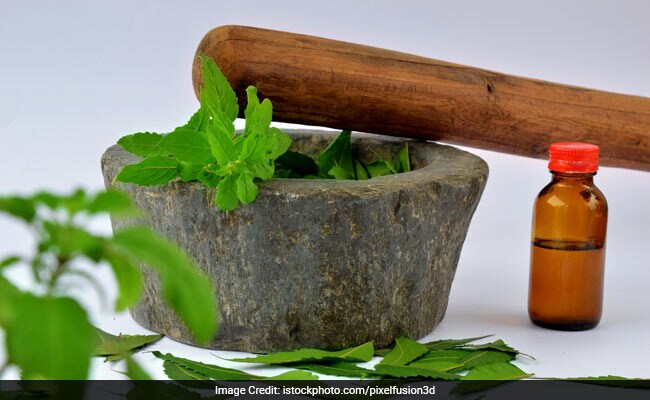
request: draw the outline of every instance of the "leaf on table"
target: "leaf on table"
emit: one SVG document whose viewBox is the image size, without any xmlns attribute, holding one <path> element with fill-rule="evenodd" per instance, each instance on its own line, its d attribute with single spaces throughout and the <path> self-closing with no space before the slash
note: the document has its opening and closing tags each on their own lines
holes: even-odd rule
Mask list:
<svg viewBox="0 0 650 400">
<path fill-rule="evenodd" d="M 374 354 L 374 347 L 372 341 L 358 346 L 338 351 L 328 351 L 316 349 L 301 349 L 293 351 L 281 352 L 253 357 L 233 359 L 228 361 L 267 364 L 282 364 L 299 363 L 323 361 L 350 361 L 365 362 L 371 360 Z"/>
<path fill-rule="evenodd" d="M 338 361 L 337 362 L 323 363 L 303 363 L 291 364 L 290 367 L 309 371 L 321 374 L 340 377 L 363 378 L 374 376 L 377 375 L 375 371 L 359 367 L 354 362 Z"/>
<path fill-rule="evenodd" d="M 126 368 L 127 366 L 126 374 L 130 379 L 136 381 L 147 380 L 151 380 L 150 376 L 132 357 L 126 357 Z"/>
<path fill-rule="evenodd" d="M 459 376 L 455 374 L 435 369 L 422 366 L 399 365 L 381 364 L 382 363 L 375 365 L 375 372 L 376 372 L 384 376 L 395 378 L 408 378 L 425 377 L 434 379 L 453 380 L 459 379 Z"/>
<path fill-rule="evenodd" d="M 331 142 L 321 154 L 318 159 L 318 168 L 323 174 L 328 175 L 333 167 L 337 166 L 346 171 L 349 175 L 354 176 L 354 166 L 351 145 L 351 131 L 347 130 L 344 130 Z"/>
<path fill-rule="evenodd" d="M 179 365 L 183 369 L 176 369 L 168 368 L 165 372 L 169 371 L 175 376 L 180 373 L 186 373 L 185 369 L 197 373 L 193 379 L 197 379 L 203 376 L 209 379 L 220 380 L 317 380 L 318 377 L 306 371 L 290 371 L 274 376 L 269 377 L 253 375 L 239 370 L 199 362 L 174 356 L 170 354 L 164 354 L 156 351 L 152 354 L 161 359 Z M 171 376 L 167 375 L 171 378 L 176 379 Z"/>
<path fill-rule="evenodd" d="M 489 364 L 481 365 L 471 369 L 465 376 L 461 377 L 461 380 L 517 380 L 527 378 L 533 375 L 525 372 L 516 366 L 509 362 L 498 362 Z"/>
<path fill-rule="evenodd" d="M 418 367 L 432 369 L 440 371 L 449 372 L 454 372 L 465 369 L 463 365 L 457 362 L 449 361 L 445 360 L 425 359 L 426 360 L 412 362 L 407 365 L 409 366 Z"/>
<path fill-rule="evenodd" d="M 461 359 L 475 352 L 471 350 L 457 349 L 449 349 L 447 350 L 443 350 L 431 351 L 425 354 L 419 358 L 415 360 L 415 362 L 426 361 L 443 361 L 460 362 Z"/>
<path fill-rule="evenodd" d="M 135 227 L 118 230 L 114 235 L 113 241 L 119 248 L 127 254 L 146 264 L 157 272 L 160 277 L 162 289 L 161 293 L 163 298 L 186 324 L 192 334 L 198 342 L 207 343 L 213 336 L 216 330 L 217 300 L 209 279 L 199 271 L 197 267 L 187 255 L 175 244 L 161 237 L 151 230 L 143 227 Z"/>
<path fill-rule="evenodd" d="M 13 297 L 14 315 L 21 315 L 25 318 L 12 318 L 5 328 L 7 353 L 9 362 L 19 367 L 22 375 L 25 379 L 41 378 L 46 379 L 87 379 L 90 357 L 93 346 L 93 329 L 88 320 L 86 313 L 77 302 L 72 299 L 63 297 L 47 298 L 36 297 L 30 294 L 21 294 Z"/>
<path fill-rule="evenodd" d="M 482 365 L 505 362 L 513 360 L 516 356 L 516 355 L 512 353 L 492 350 L 477 350 L 466 356 L 460 360 L 463 369 L 469 369 L 477 367 Z"/>
<path fill-rule="evenodd" d="M 402 337 L 396 339 L 394 348 L 388 353 L 384 357 L 380 364 L 401 365 L 405 365 L 421 356 L 429 351 L 426 346 L 411 339 Z"/>
<path fill-rule="evenodd" d="M 483 336 L 475 337 L 463 339 L 448 339 L 433 341 L 424 344 L 432 351 L 440 350 L 444 350 L 456 348 L 463 347 L 469 343 L 479 340 L 484 339 L 494 335 L 487 335 Z"/>
<path fill-rule="evenodd" d="M 211 148 L 206 135 L 195 130 L 184 128 L 178 128 L 161 139 L 160 143 L 160 147 L 170 154 L 175 156 L 179 160 L 183 162 L 197 164 L 207 164 L 215 162 L 216 160 L 212 153 Z"/>
<path fill-rule="evenodd" d="M 483 344 L 468 344 L 463 347 L 478 350 L 494 350 L 514 355 L 520 355 L 518 354 L 524 355 L 530 358 L 534 359 L 534 357 L 519 351 L 506 344 L 503 340 L 499 339 L 492 342 Z"/>
<path fill-rule="evenodd" d="M 110 357 L 110 361 L 116 361 L 127 357 L 136 351 L 162 338 L 162 335 L 113 335 L 95 327 L 95 345 L 92 354 L 94 356 L 103 356 Z"/>
<path fill-rule="evenodd" d="M 126 151 L 143 158 L 154 156 L 165 155 L 165 153 L 159 145 L 163 136 L 157 133 L 141 132 L 127 135 L 119 139 L 117 143 L 119 145 Z"/>
<path fill-rule="evenodd" d="M 153 156 L 138 163 L 125 166 L 116 177 L 115 180 L 124 182 L 133 183 L 143 186 L 153 186 L 165 184 L 174 179 L 178 173 L 178 162 L 174 159 L 167 156 Z"/>
</svg>

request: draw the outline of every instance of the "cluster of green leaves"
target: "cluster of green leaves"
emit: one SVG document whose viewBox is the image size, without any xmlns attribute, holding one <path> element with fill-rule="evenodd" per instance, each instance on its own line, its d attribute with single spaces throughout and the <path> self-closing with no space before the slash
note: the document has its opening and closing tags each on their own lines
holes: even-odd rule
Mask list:
<svg viewBox="0 0 650 400">
<path fill-rule="evenodd" d="M 13 255 L 0 260 L 0 326 L 5 332 L 8 365 L 16 365 L 24 378 L 67 379 L 83 379 L 87 377 L 90 355 L 102 355 L 114 359 L 126 358 L 130 371 L 139 369 L 129 357 L 130 353 L 105 344 L 117 341 L 96 330 L 90 323 L 87 313 L 77 301 L 67 295 L 66 284 L 76 277 L 89 282 L 103 295 L 102 287 L 89 272 L 80 267 L 80 259 L 111 267 L 119 288 L 115 309 L 119 312 L 137 303 L 142 290 L 142 272 L 139 265 L 145 264 L 156 272 L 160 278 L 163 297 L 185 323 L 198 341 L 207 342 L 216 331 L 216 300 L 209 280 L 200 273 L 192 261 L 180 248 L 147 228 L 135 227 L 118 230 L 112 237 L 96 235 L 83 227 L 97 214 L 110 213 L 115 217 L 139 215 L 139 211 L 125 194 L 114 191 L 102 192 L 92 196 L 80 189 L 68 195 L 56 195 L 44 192 L 29 196 L 0 197 L 0 212 L 16 218 L 27 224 L 35 234 L 36 244 L 35 254 L 29 256 Z M 19 290 L 7 277 L 10 270 L 19 267 L 30 268 L 35 284 L 32 291 Z M 136 348 L 149 342 L 155 338 L 138 338 L 127 345 Z"/>
<path fill-rule="evenodd" d="M 327 351 L 315 349 L 303 349 L 229 360 L 230 361 L 289 367 L 305 372 L 311 372 L 330 376 L 358 378 L 425 378 L 445 380 L 488 380 L 493 381 L 522 379 L 532 376 L 511 363 L 520 353 L 500 340 L 477 345 L 470 343 L 485 337 L 457 340 L 441 340 L 423 344 L 407 338 L 397 338 L 393 348 L 375 350 L 372 341 L 352 348 L 336 351 Z M 171 355 L 156 353 L 156 356 L 164 360 L 165 371 L 171 379 L 188 380 L 207 380 L 257 379 L 258 377 L 238 370 L 196 362 Z M 384 357 L 371 369 L 363 367 L 358 363 L 371 361 L 375 356 Z M 300 375 L 292 375 L 292 379 L 300 379 Z M 303 375 L 309 379 L 313 379 L 313 375 Z"/>
<path fill-rule="evenodd" d="M 124 167 L 115 180 L 149 186 L 164 184 L 178 178 L 184 182 L 199 181 L 208 186 L 217 188 L 215 203 L 221 210 L 233 210 L 240 204 L 248 204 L 257 197 L 258 189 L 255 181 L 272 179 L 275 171 L 274 161 L 290 147 L 291 139 L 279 129 L 270 126 L 272 115 L 272 105 L 269 99 L 260 102 L 256 87 L 247 88 L 247 104 L 244 114 L 247 122 L 242 133 L 236 135 L 234 122 L 240 111 L 235 93 L 222 73 L 211 58 L 201 56 L 204 82 L 200 92 L 200 108 L 186 124 L 165 135 L 154 133 L 136 133 L 122 138 L 117 142 L 123 149 L 145 159 L 138 163 Z"/>
<path fill-rule="evenodd" d="M 298 152 L 288 151 L 279 157 L 276 161 L 276 170 L 275 177 L 284 178 L 329 179 L 345 179 L 364 180 L 376 177 L 411 171 L 408 144 L 407 142 L 394 160 L 386 160 L 376 155 L 375 160 L 368 163 L 361 162 L 354 154 L 350 131 L 344 130 L 330 143 L 318 157 L 317 162 L 307 155 Z"/>
</svg>

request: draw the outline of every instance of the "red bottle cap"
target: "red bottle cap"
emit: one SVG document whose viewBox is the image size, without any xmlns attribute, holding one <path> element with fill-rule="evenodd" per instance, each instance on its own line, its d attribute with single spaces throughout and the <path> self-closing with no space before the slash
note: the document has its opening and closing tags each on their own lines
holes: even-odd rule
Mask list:
<svg viewBox="0 0 650 400">
<path fill-rule="evenodd" d="M 553 171 L 575 173 L 595 172 L 598 170 L 599 152 L 599 147 L 593 144 L 577 142 L 558 142 L 550 145 L 549 150 L 549 161 L 548 168 Z"/>
</svg>

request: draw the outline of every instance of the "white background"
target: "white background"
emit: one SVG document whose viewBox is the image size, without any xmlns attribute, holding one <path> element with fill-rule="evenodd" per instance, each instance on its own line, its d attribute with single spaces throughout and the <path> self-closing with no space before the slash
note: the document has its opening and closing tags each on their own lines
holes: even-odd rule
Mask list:
<svg viewBox="0 0 650 400">
<path fill-rule="evenodd" d="M 101 2 L 63 1 L 3 1 L 0 6 L 0 193 L 26 193 L 40 188 L 64 191 L 80 186 L 92 189 L 102 188 L 99 160 L 102 152 L 124 134 L 145 130 L 166 132 L 185 121 L 197 107 L 191 84 L 191 62 L 197 44 L 207 31 L 219 25 L 242 24 L 303 33 L 387 48 L 522 76 L 650 97 L 650 3 L 643 1 L 408 1 L 227 1 L 198 2 L 149 0 Z M 535 195 L 549 180 L 545 162 L 472 149 L 490 164 L 490 178 L 466 240 L 445 319 L 426 339 L 455 338 L 493 334 L 537 359 L 520 361 L 521 367 L 540 376 L 579 376 L 612 374 L 650 378 L 650 286 L 650 213 L 650 173 L 603 167 L 595 180 L 609 200 L 610 214 L 604 319 L 593 331 L 574 333 L 555 332 L 532 326 L 526 312 L 531 207 Z M 145 333 L 127 314 L 114 315 L 109 307 L 99 307 L 95 296 L 86 292 L 80 295 L 92 310 L 93 321 L 110 332 Z M 25 230 L 6 219 L 0 219 L 0 256 L 10 252 L 28 252 L 32 244 Z M 231 353 L 200 350 L 165 339 L 151 348 L 228 366 L 214 355 L 227 356 Z M 122 366 L 97 363 L 92 377 L 120 379 Z M 164 378 L 159 361 L 147 353 L 137 356 L 155 377 Z M 111 276 L 104 267 L 97 275 L 114 292 Z M 109 232 L 108 220 L 100 220 L 96 229 Z M 27 285 L 25 276 L 13 272 L 12 280 Z M 18 376 L 13 369 L 5 378 Z"/>
</svg>

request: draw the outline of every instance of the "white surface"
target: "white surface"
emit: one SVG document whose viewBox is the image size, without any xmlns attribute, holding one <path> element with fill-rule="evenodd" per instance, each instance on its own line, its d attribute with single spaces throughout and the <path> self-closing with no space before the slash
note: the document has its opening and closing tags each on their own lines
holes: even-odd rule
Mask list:
<svg viewBox="0 0 650 400">
<path fill-rule="evenodd" d="M 166 131 L 185 121 L 197 106 L 191 86 L 190 66 L 195 47 L 205 32 L 218 25 L 241 24 L 299 32 L 392 49 L 513 74 L 650 97 L 650 26 L 647 22 L 650 6 L 647 1 L 552 1 L 540 2 L 502 1 L 388 1 L 358 2 L 331 0 L 326 2 L 284 1 L 209 2 L 153 1 L 134 2 L 30 1 L 0 3 L 0 193 L 27 193 L 38 187 L 64 191 L 80 185 L 93 190 L 103 187 L 98 161 L 103 150 L 125 134 L 142 130 Z M 492 333 L 538 360 L 522 360 L 521 366 L 539 376 L 576 376 L 612 374 L 650 378 L 649 312 L 650 173 L 603 167 L 595 180 L 609 200 L 610 210 L 604 319 L 599 327 L 589 332 L 565 333 L 536 328 L 527 321 L 526 306 L 531 208 L 534 197 L 549 178 L 544 162 L 471 149 L 487 161 L 491 169 L 490 178 L 466 240 L 445 319 L 427 339 L 468 337 Z M 108 309 L 100 309 L 94 296 L 84 295 L 96 323 L 110 332 L 138 333 L 144 332 L 127 314 L 115 315 Z M 31 249 L 28 235 L 17 225 L 0 218 L 0 254 Z M 151 348 L 187 357 L 227 365 L 215 357 L 229 354 L 196 349 L 165 339 Z M 138 355 L 155 377 L 164 378 L 159 361 L 147 353 Z M 109 366 L 97 360 L 92 377 L 121 379 Z M 109 273 L 101 271 L 107 286 L 113 287 Z M 103 219 L 97 228 L 108 232 L 108 222 Z M 21 275 L 11 277 L 27 285 Z"/>
</svg>

